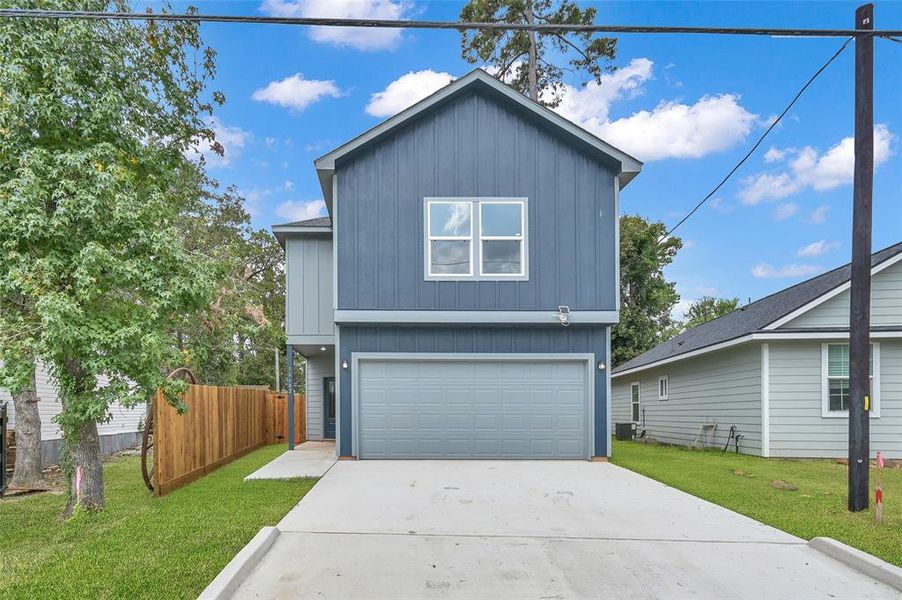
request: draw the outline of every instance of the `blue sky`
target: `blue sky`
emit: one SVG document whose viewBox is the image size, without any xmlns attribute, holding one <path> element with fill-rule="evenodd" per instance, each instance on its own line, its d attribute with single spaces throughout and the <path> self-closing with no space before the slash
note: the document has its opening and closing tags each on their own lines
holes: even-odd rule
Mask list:
<svg viewBox="0 0 902 600">
<path fill-rule="evenodd" d="M 473 68 L 460 58 L 458 33 L 449 31 L 314 30 L 272 25 L 203 24 L 203 39 L 218 51 L 215 87 L 226 94 L 227 104 L 217 111 L 214 124 L 226 149 L 225 160 L 211 159 L 209 173 L 224 185 L 235 185 L 246 194 L 257 227 L 318 215 L 322 198 L 311 160 L 369 128 L 423 94 Z M 599 87 L 581 88 L 585 78 L 574 77 L 560 112 L 646 162 L 642 173 L 622 193 L 622 211 L 674 224 L 724 176 L 813 72 L 841 45 L 842 39 L 800 39 L 756 37 L 620 35 L 615 72 Z M 819 79 L 731 182 L 677 232 L 686 244 L 666 275 L 677 284 L 684 303 L 705 294 L 755 299 L 848 261 L 851 224 L 851 142 L 853 131 L 853 44 Z M 611 2 L 597 5 L 599 23 L 852 28 L 855 2 L 712 3 Z M 874 249 L 902 240 L 902 45 L 875 40 L 875 121 L 879 124 L 874 189 Z M 456 19 L 462 3 L 395 0 L 356 0 L 346 15 L 392 18 Z M 201 13 L 325 15 L 339 0 L 267 0 L 263 2 L 200 2 Z M 902 3 L 878 3 L 875 10 L 876 27 L 902 29 Z"/>
</svg>

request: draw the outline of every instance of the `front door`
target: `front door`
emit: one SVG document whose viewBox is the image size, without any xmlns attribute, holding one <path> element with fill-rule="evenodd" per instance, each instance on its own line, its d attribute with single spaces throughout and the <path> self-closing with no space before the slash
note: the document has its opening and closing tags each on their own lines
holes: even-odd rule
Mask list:
<svg viewBox="0 0 902 600">
<path fill-rule="evenodd" d="M 335 382 L 335 377 L 327 377 L 323 379 L 324 409 L 324 439 L 335 439 L 336 413 Z"/>
</svg>

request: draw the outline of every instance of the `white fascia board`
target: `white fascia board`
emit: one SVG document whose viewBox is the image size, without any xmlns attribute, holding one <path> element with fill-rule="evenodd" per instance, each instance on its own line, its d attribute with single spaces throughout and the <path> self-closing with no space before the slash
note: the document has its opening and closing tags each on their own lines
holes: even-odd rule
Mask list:
<svg viewBox="0 0 902 600">
<path fill-rule="evenodd" d="M 371 323 L 388 324 L 455 324 L 460 325 L 483 324 L 560 324 L 559 313 L 551 310 L 523 311 L 486 311 L 454 310 L 450 311 L 432 310 L 354 310 L 336 309 L 334 313 L 334 322 L 340 324 L 367 324 Z M 619 311 L 581 311 L 577 310 L 570 313 L 570 324 L 603 324 L 608 325 L 617 324 L 619 317 Z"/>
<path fill-rule="evenodd" d="M 614 379 L 623 376 L 639 372 L 667 364 L 734 346 L 752 341 L 754 335 L 751 334 L 705 347 L 692 351 L 680 354 L 622 371 L 611 374 Z"/>
<path fill-rule="evenodd" d="M 785 332 L 776 331 L 758 332 L 688 352 L 612 374 L 613 378 L 642 371 L 727 348 L 751 341 L 796 340 L 813 340 L 848 339 L 849 331 L 835 331 Z M 872 331 L 869 336 L 873 339 L 902 339 L 902 330 L 894 331 Z"/>
<path fill-rule="evenodd" d="M 801 307 L 763 327 L 764 330 L 773 330 L 780 327 L 829 300 L 850 289 L 851 281 L 847 281 L 836 287 Z M 872 277 L 881 271 L 893 265 L 902 260 L 902 253 L 900 253 L 872 267 L 871 272 Z"/>
</svg>

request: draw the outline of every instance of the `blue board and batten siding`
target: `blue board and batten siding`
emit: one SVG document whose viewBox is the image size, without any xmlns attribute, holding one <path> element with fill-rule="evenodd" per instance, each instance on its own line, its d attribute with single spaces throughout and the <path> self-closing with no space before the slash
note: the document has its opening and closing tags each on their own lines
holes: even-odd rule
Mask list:
<svg viewBox="0 0 902 600">
<path fill-rule="evenodd" d="M 537 354 L 568 353 L 594 353 L 595 362 L 609 363 L 606 353 L 607 327 L 571 326 L 533 326 L 526 327 L 474 327 L 456 326 L 440 327 L 394 326 L 362 327 L 342 326 L 339 331 L 340 340 L 338 362 L 347 361 L 351 366 L 353 354 L 378 352 L 395 353 L 533 353 Z M 594 421 L 595 438 L 594 456 L 608 455 L 607 418 L 607 370 L 594 369 Z M 352 415 L 352 383 L 350 369 L 340 369 L 339 394 L 339 415 Z M 352 456 L 353 421 L 343 416 L 340 420 L 339 453 L 344 456 Z"/>
<path fill-rule="evenodd" d="M 575 310 L 613 310 L 617 309 L 615 183 L 616 170 L 520 115 L 511 108 L 480 93 L 471 93 L 414 121 L 336 165 L 337 197 L 338 309 L 357 310 L 554 310 L 561 304 Z M 529 281 L 425 281 L 423 200 L 427 197 L 527 197 Z"/>
</svg>

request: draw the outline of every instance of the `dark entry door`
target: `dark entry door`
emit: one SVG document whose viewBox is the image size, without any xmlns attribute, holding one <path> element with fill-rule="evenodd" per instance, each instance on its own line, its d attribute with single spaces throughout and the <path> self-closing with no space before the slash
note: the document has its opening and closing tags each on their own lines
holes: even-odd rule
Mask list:
<svg viewBox="0 0 902 600">
<path fill-rule="evenodd" d="M 335 377 L 327 377 L 323 379 L 324 409 L 324 438 L 331 439 L 335 439 L 336 414 Z"/>
</svg>

